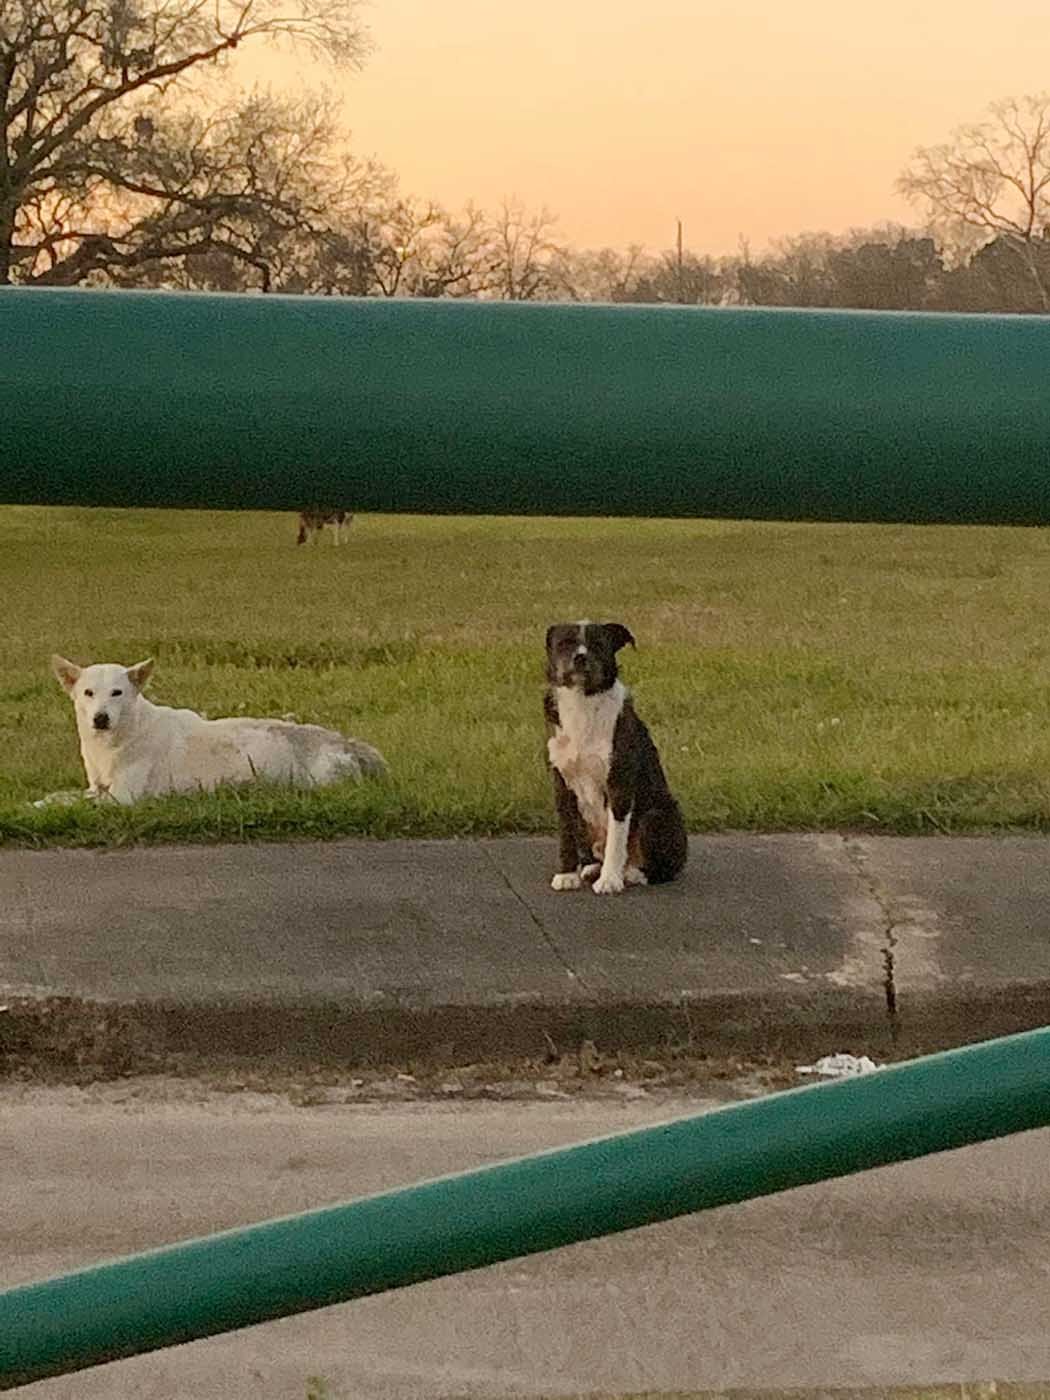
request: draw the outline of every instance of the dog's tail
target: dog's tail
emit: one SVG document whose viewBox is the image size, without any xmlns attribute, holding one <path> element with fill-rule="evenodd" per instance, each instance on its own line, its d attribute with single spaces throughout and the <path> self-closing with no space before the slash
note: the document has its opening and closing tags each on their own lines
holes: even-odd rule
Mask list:
<svg viewBox="0 0 1050 1400">
<path fill-rule="evenodd" d="M 388 766 L 382 754 L 373 746 L 362 740 L 354 738 L 346 738 L 343 754 L 347 769 L 357 778 L 381 776 L 388 772 Z"/>
</svg>

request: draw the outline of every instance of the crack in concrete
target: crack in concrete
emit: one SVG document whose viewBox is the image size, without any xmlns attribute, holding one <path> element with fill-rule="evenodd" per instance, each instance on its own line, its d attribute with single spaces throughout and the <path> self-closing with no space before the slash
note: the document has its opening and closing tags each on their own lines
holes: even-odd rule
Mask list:
<svg viewBox="0 0 1050 1400">
<path fill-rule="evenodd" d="M 593 995 L 594 990 L 572 964 L 564 953 L 555 938 L 522 895 L 515 887 L 507 874 L 495 860 L 485 843 L 481 842 L 479 846 L 488 862 L 507 888 L 524 910 L 550 952 L 561 965 L 567 974 L 583 991 Z"/>
<path fill-rule="evenodd" d="M 883 923 L 882 933 L 885 943 L 882 952 L 883 972 L 883 986 L 887 1017 L 893 1042 L 897 1041 L 900 1029 L 899 999 L 896 978 L 896 952 L 899 940 L 896 932 L 901 923 L 893 916 L 889 900 L 870 871 L 862 844 L 845 835 L 842 839 L 843 848 L 848 861 L 864 884 L 870 897 L 881 912 Z"/>
</svg>

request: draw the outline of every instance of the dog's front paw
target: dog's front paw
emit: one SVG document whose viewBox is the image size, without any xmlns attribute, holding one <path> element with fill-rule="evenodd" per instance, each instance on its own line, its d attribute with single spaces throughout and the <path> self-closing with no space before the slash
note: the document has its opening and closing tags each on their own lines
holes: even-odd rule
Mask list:
<svg viewBox="0 0 1050 1400">
<path fill-rule="evenodd" d="M 578 890 L 582 885 L 582 880 L 580 875 L 577 871 L 558 872 L 552 877 L 551 888 L 556 891 Z"/>
<path fill-rule="evenodd" d="M 617 894 L 624 891 L 624 881 L 622 875 L 603 871 L 594 882 L 592 889 L 595 894 Z"/>
<path fill-rule="evenodd" d="M 584 866 L 581 871 L 581 878 L 584 883 L 593 884 L 600 874 L 602 867 L 600 862 L 594 862 Z"/>
</svg>

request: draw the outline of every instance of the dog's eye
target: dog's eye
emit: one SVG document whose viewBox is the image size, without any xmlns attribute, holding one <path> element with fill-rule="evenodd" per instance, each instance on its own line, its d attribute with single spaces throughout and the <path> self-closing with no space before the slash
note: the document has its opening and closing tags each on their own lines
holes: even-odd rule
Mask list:
<svg viewBox="0 0 1050 1400">
<path fill-rule="evenodd" d="M 111 693 L 112 697 L 120 697 L 123 693 L 122 689 L 114 689 Z"/>
<path fill-rule="evenodd" d="M 93 690 L 85 689 L 84 694 L 85 698 L 93 698 L 94 694 Z"/>
</svg>

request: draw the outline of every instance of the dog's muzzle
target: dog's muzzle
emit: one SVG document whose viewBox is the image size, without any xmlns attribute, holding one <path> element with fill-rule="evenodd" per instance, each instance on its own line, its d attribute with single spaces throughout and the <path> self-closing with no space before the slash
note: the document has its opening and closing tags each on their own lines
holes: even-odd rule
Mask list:
<svg viewBox="0 0 1050 1400">
<path fill-rule="evenodd" d="M 103 712 L 99 712 L 94 715 L 92 720 L 93 728 L 99 731 L 107 731 L 110 727 L 110 719 L 107 713 Z"/>
<path fill-rule="evenodd" d="M 550 677 L 557 686 L 572 687 L 578 684 L 582 684 L 585 679 L 585 669 L 573 663 L 559 665 L 551 672 Z"/>
<path fill-rule="evenodd" d="M 590 677 L 594 668 L 589 654 L 581 650 L 575 654 L 568 669 L 568 677 L 570 684 L 574 681 L 584 682 Z"/>
</svg>

